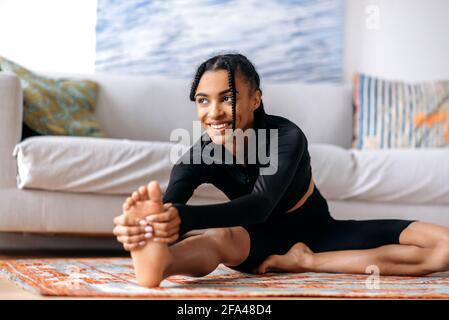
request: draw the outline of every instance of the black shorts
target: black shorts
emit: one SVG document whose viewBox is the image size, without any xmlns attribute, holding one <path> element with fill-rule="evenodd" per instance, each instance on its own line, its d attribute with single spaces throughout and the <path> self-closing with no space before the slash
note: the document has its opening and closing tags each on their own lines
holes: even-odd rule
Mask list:
<svg viewBox="0 0 449 320">
<path fill-rule="evenodd" d="M 260 265 L 268 256 L 275 254 L 285 254 L 296 242 L 303 242 L 314 252 L 320 252 L 342 250 L 349 250 L 370 249 L 389 244 L 399 244 L 399 237 L 402 231 L 413 221 L 392 219 L 384 220 L 336 220 L 331 217 L 326 200 L 322 196 L 316 186 L 313 193 L 301 207 L 291 212 L 275 216 L 264 223 L 244 226 L 250 237 L 250 252 L 246 260 L 241 265 L 230 267 L 236 270 L 248 273 L 253 273 L 253 269 Z"/>
</svg>

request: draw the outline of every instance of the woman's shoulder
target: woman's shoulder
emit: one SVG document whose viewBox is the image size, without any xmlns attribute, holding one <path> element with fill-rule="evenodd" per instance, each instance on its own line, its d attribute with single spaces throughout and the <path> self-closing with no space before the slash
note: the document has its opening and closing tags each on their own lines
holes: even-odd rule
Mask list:
<svg viewBox="0 0 449 320">
<path fill-rule="evenodd" d="M 271 129 L 275 129 L 279 130 L 279 136 L 287 136 L 291 138 L 297 138 L 302 140 L 306 140 L 305 132 L 300 128 L 297 124 L 290 120 L 284 117 L 276 115 L 267 114 L 266 117 L 267 128 Z"/>
</svg>

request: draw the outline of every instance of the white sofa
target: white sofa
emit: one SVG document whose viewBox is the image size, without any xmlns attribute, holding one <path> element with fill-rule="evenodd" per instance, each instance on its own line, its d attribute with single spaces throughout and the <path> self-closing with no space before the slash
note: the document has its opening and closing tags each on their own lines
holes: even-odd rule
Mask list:
<svg viewBox="0 0 449 320">
<path fill-rule="evenodd" d="M 108 137 L 103 139 L 53 136 L 29 138 L 21 142 L 22 100 L 20 83 L 14 74 L 0 72 L 0 248 L 12 248 L 18 243 L 46 245 L 32 238 L 27 242 L 11 240 L 11 234 L 40 234 L 45 238 L 51 235 L 50 242 L 57 247 L 64 247 L 64 235 L 77 235 L 78 239 L 90 239 L 94 236 L 111 236 L 112 218 L 121 213 L 121 204 L 131 191 L 152 179 L 158 179 L 165 190 L 171 166 L 169 154 L 175 143 L 170 141 L 170 133 L 179 127 L 192 131 L 192 121 L 196 120 L 195 106 L 188 99 L 190 81 L 149 77 L 123 76 L 100 74 L 71 76 L 88 78 L 98 81 L 100 88 L 95 114 Z M 417 219 L 449 226 L 449 149 L 357 150 L 351 149 L 353 126 L 351 85 L 347 84 L 266 84 L 262 86 L 264 103 L 268 113 L 285 116 L 299 125 L 308 137 L 314 179 L 322 194 L 327 198 L 332 215 L 337 219 L 355 219 L 392 218 Z M 196 191 L 190 203 L 207 203 L 227 201 L 223 194 L 207 184 Z M 93 241 L 83 247 L 96 247 Z"/>
</svg>

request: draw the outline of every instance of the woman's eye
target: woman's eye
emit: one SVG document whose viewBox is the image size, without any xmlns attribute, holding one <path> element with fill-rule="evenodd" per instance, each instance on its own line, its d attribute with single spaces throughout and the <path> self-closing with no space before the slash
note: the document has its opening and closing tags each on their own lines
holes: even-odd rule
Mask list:
<svg viewBox="0 0 449 320">
<path fill-rule="evenodd" d="M 200 104 L 202 104 L 207 103 L 207 99 L 203 98 L 200 98 L 200 100 L 199 98 L 197 102 Z"/>
<path fill-rule="evenodd" d="M 230 96 L 225 96 L 224 99 L 225 102 L 232 102 L 232 97 Z"/>
</svg>

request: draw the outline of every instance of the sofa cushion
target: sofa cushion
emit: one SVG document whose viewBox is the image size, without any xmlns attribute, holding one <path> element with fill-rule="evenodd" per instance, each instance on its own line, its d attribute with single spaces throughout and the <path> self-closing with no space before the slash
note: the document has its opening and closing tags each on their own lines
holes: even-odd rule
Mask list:
<svg viewBox="0 0 449 320">
<path fill-rule="evenodd" d="M 7 59 L 0 56 L 0 65 L 2 70 L 15 73 L 20 80 L 23 91 L 23 120 L 30 129 L 39 134 L 48 135 L 61 135 L 82 136 L 103 137 L 104 134 L 98 122 L 94 113 L 94 109 L 97 101 L 98 90 L 98 86 L 96 82 L 84 79 L 77 79 L 51 78 L 39 75 Z"/>
<path fill-rule="evenodd" d="M 311 144 L 309 148 L 312 164 L 312 172 L 316 183 L 323 195 L 330 200 L 346 200 L 406 204 L 427 204 L 438 205 L 449 204 L 449 150 L 439 148 L 415 149 L 365 150 L 350 149 L 346 150 L 336 146 L 323 144 Z"/>
<path fill-rule="evenodd" d="M 337 145 L 344 148 L 350 148 L 352 140 L 353 117 L 352 108 L 352 90 L 350 85 L 344 84 L 316 83 L 312 84 L 298 83 L 292 83 L 272 84 L 263 84 L 263 98 L 267 113 L 283 116 L 296 123 L 305 133 L 310 143 L 320 143 Z"/>
<path fill-rule="evenodd" d="M 147 183 L 151 180 L 158 180 L 163 190 L 167 187 L 172 164 L 169 154 L 180 155 L 187 147 L 166 142 L 149 142 L 120 139 L 106 139 L 71 137 L 32 137 L 17 145 L 14 152 L 17 157 L 18 169 L 18 187 L 75 192 L 128 195 L 139 186 Z M 315 183 L 325 197 L 330 200 L 346 200 L 409 204 L 449 204 L 449 185 L 446 180 L 449 175 L 449 150 L 436 148 L 423 150 L 405 149 L 379 150 L 348 150 L 332 145 L 311 143 L 309 146 Z M 200 197 L 223 201 L 227 200 L 223 193 L 211 185 L 203 185 L 194 193 Z"/>
<path fill-rule="evenodd" d="M 359 149 L 421 148 L 449 147 L 449 81 L 442 81 L 414 83 L 387 80 L 363 74 L 355 74 L 354 79 L 354 136 L 353 147 Z"/>
<path fill-rule="evenodd" d="M 18 170 L 17 183 L 18 188 L 27 188 L 71 192 L 78 192 L 104 194 L 129 195 L 139 187 L 153 180 L 159 181 L 163 192 L 166 189 L 173 164 L 186 149 L 186 146 L 165 142 L 156 142 L 134 141 L 126 139 L 114 139 L 83 137 L 64 137 L 44 136 L 29 138 L 16 145 L 13 155 L 17 157 Z M 195 194 L 199 197 L 223 201 L 228 200 L 223 193 L 211 185 L 205 184 L 196 190 Z"/>
<path fill-rule="evenodd" d="M 82 75 L 98 83 L 100 88 L 95 113 L 107 137 L 111 138 L 153 141 L 170 141 L 170 134 L 176 129 L 182 128 L 192 132 L 192 121 L 198 120 L 195 104 L 189 100 L 191 79 L 175 79 L 152 76 L 130 76 L 95 73 L 91 75 Z M 340 84 L 320 83 L 308 84 L 296 82 L 279 84 L 264 82 L 261 84 L 263 92 L 263 100 L 267 113 L 286 117 L 300 126 L 304 131 L 309 141 L 313 143 L 321 143 L 334 144 L 346 148 L 351 147 L 352 139 L 353 116 L 352 109 L 352 89 L 350 84 Z M 68 74 L 47 74 L 53 77 L 79 77 L 80 75 Z"/>
</svg>

